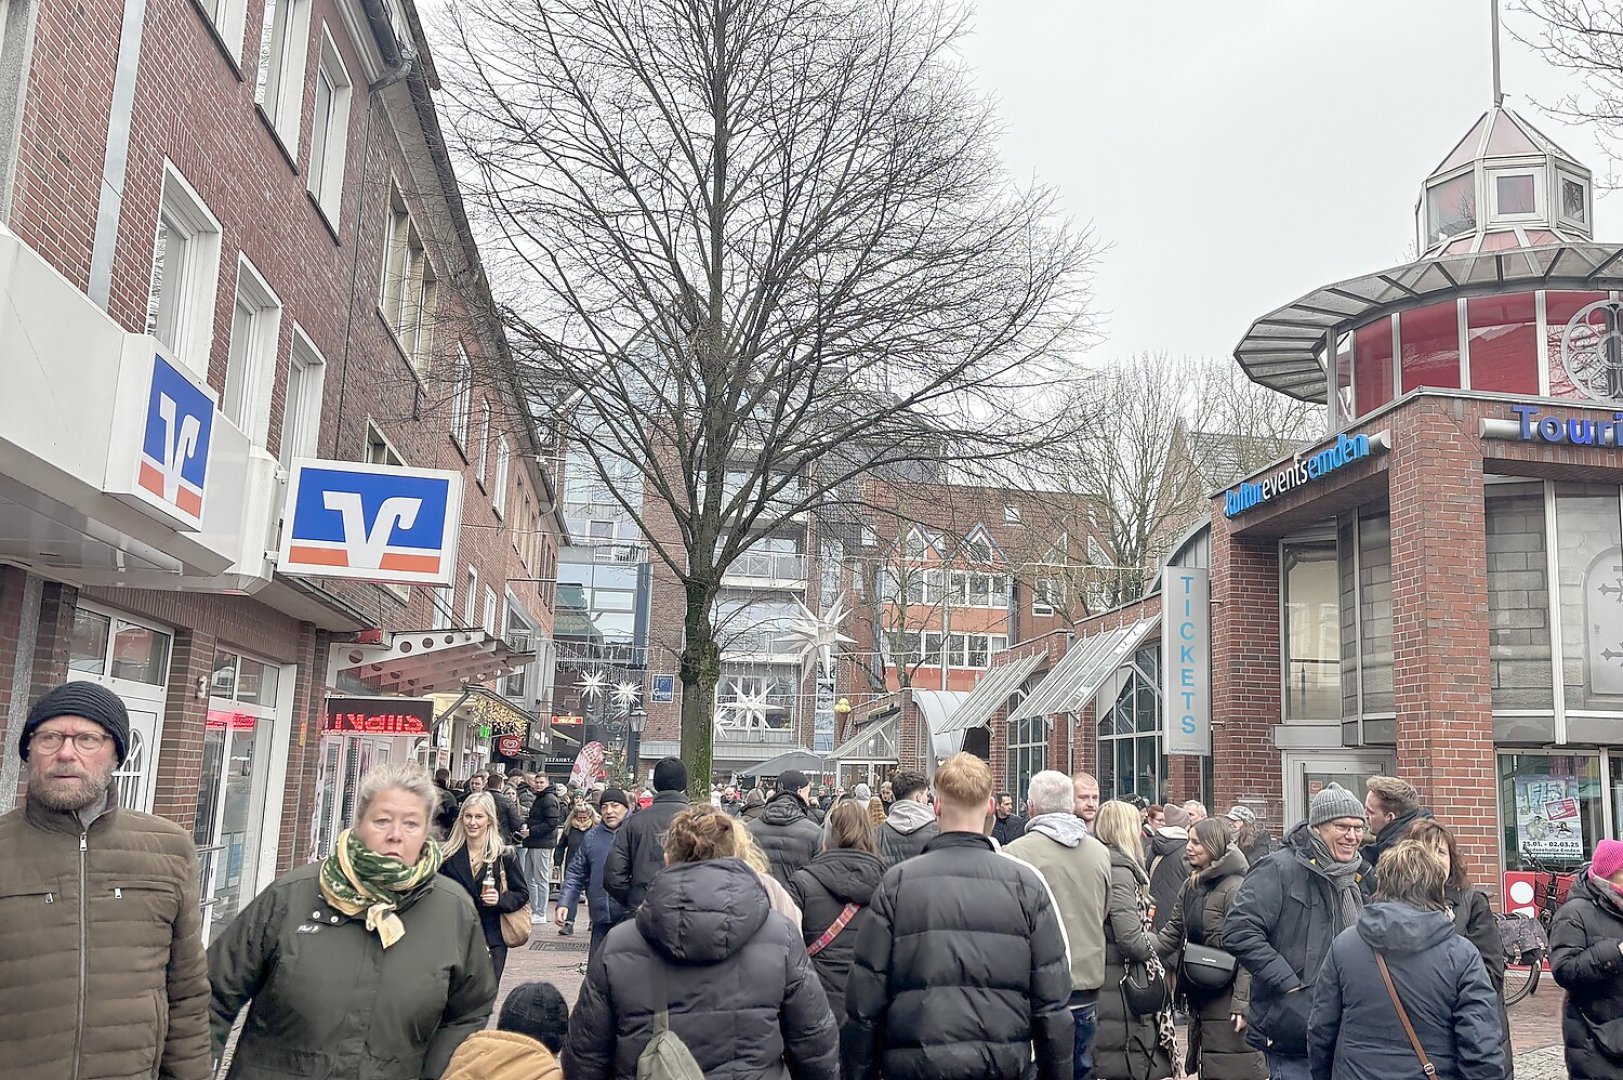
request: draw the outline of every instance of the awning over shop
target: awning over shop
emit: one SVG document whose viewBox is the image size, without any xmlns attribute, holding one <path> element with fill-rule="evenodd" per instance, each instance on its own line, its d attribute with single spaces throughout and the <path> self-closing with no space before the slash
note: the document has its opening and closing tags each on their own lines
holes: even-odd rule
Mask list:
<svg viewBox="0 0 1623 1080">
<path fill-rule="evenodd" d="M 894 764 L 898 763 L 896 732 L 899 714 L 893 714 L 885 719 L 869 724 L 828 755 L 828 760 L 848 764 Z"/>
<path fill-rule="evenodd" d="M 945 726 L 969 696 L 969 692 L 913 689 L 911 693 L 916 707 L 928 725 L 932 738 L 933 756 L 940 761 L 962 750 L 964 730 L 945 731 Z"/>
<path fill-rule="evenodd" d="M 984 725 L 1018 687 L 1043 658 L 1042 653 L 1034 653 L 995 665 L 982 674 L 966 698 L 940 728 L 933 728 L 936 734 L 959 732 Z"/>
<path fill-rule="evenodd" d="M 1077 641 L 1047 676 L 1008 717 L 1011 722 L 1077 711 L 1085 707 L 1115 670 L 1145 639 L 1160 622 L 1155 619 L 1148 619 Z"/>
<path fill-rule="evenodd" d="M 445 719 L 453 713 L 472 723 L 490 725 L 493 735 L 527 735 L 532 717 L 510 701 L 488 688 L 480 686 L 470 686 L 459 692 L 445 692 L 428 695 L 434 703 L 437 721 Z"/>
<path fill-rule="evenodd" d="M 340 672 L 346 672 L 375 692 L 414 696 L 449 690 L 460 690 L 468 683 L 482 683 L 511 674 L 532 662 L 537 655 L 527 642 L 511 641 L 481 631 L 456 629 L 391 633 L 385 645 L 343 644 L 333 647 L 328 684 L 336 684 Z"/>
</svg>

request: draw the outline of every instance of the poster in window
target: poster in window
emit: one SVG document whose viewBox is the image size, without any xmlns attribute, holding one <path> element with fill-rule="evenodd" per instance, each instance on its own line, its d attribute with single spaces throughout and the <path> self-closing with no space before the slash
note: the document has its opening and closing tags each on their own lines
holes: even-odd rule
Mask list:
<svg viewBox="0 0 1623 1080">
<path fill-rule="evenodd" d="M 1544 859 L 1579 862 L 1583 857 L 1583 828 L 1580 810 L 1580 782 L 1576 777 L 1518 776 L 1515 781 L 1518 846 L 1522 854 Z"/>
</svg>

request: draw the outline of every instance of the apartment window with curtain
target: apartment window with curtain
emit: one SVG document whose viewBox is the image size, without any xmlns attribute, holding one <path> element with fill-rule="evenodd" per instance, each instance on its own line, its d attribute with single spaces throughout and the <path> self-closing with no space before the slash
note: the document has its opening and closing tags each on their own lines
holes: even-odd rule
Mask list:
<svg viewBox="0 0 1623 1080">
<path fill-rule="evenodd" d="M 281 301 L 255 267 L 244 257 L 239 257 L 237 290 L 233 310 L 228 364 L 221 410 L 255 443 L 263 445 L 267 439 L 282 309 Z"/>
<path fill-rule="evenodd" d="M 213 321 L 221 248 L 221 226 L 188 182 L 171 166 L 166 163 L 151 265 L 145 331 L 167 346 L 173 356 L 196 372 L 206 372 L 213 335 Z"/>
</svg>

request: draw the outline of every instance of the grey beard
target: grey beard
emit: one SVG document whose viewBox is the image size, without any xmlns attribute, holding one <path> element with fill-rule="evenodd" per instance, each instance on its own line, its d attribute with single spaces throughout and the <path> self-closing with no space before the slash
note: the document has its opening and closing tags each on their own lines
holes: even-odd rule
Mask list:
<svg viewBox="0 0 1623 1080">
<path fill-rule="evenodd" d="M 58 792 L 48 790 L 44 782 L 36 783 L 30 782 L 28 796 L 50 810 L 67 813 L 77 813 L 93 806 L 100 806 L 105 802 L 111 781 L 110 775 L 105 777 L 91 775 L 84 780 L 79 794 L 70 794 L 65 790 Z"/>
</svg>

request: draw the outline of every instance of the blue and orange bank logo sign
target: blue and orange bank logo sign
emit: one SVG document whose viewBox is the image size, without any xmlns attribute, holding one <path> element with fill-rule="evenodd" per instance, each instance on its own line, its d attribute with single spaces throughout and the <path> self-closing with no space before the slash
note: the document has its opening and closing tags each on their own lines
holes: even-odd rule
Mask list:
<svg viewBox="0 0 1623 1080">
<path fill-rule="evenodd" d="M 337 577 L 405 584 L 449 584 L 453 581 L 462 496 L 461 474 L 445 471 L 313 460 L 296 462 L 290 481 L 279 570 L 294 575 Z"/>
<path fill-rule="evenodd" d="M 201 527 L 215 411 L 211 397 L 162 356 L 154 354 L 136 483 L 146 497 L 194 527 Z"/>
</svg>

